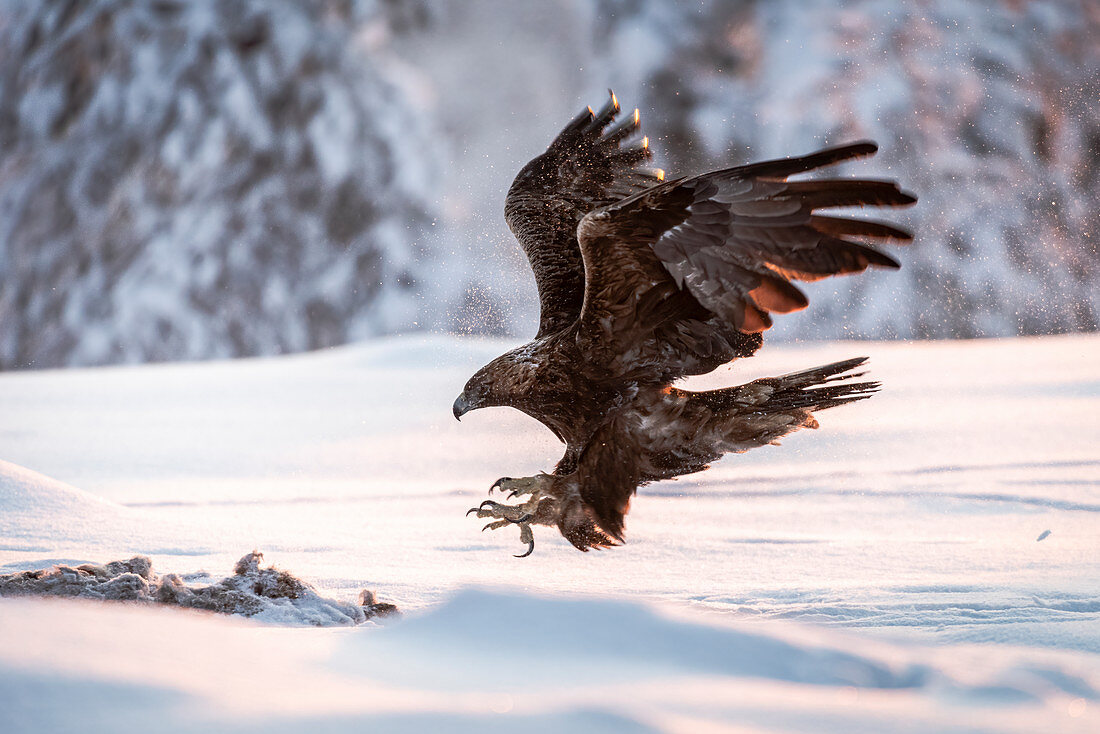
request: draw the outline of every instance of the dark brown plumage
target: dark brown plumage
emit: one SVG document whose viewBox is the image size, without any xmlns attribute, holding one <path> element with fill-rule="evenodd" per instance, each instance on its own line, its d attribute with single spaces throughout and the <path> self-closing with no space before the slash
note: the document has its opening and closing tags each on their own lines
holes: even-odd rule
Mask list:
<svg viewBox="0 0 1100 734">
<path fill-rule="evenodd" d="M 621 544 L 630 498 L 644 483 L 698 471 L 725 454 L 768 444 L 801 427 L 817 427 L 813 412 L 869 397 L 879 384 L 852 381 L 864 357 L 721 390 L 690 392 L 671 385 L 678 378 L 706 373 L 736 358 L 751 356 L 761 344 L 761 333 L 772 325 L 772 314 L 804 309 L 808 300 L 792 282 L 860 272 L 869 267 L 898 268 L 896 260 L 866 244 L 867 240 L 909 242 L 910 234 L 889 224 L 816 214 L 816 210 L 844 206 L 905 206 L 916 201 L 891 181 L 847 179 L 788 180 L 789 176 L 875 153 L 875 143 L 861 142 L 823 150 L 802 157 L 762 162 L 665 182 L 662 172 L 639 169 L 651 156 L 647 140 L 624 146 L 638 130 L 638 114 L 612 127 L 619 108 L 615 95 L 598 114 L 589 109 L 574 118 L 547 149 L 519 172 L 506 197 L 505 214 L 534 271 L 542 308 L 535 340 L 492 361 L 471 378 L 453 408 L 456 417 L 481 406 L 511 406 L 546 424 L 567 446 L 553 474 L 499 481 L 493 486 L 529 499 L 515 506 L 488 501 L 470 511 L 494 520 L 486 528 L 519 524 L 522 538 L 533 548 L 532 524 L 554 525 L 579 550 Z"/>
</svg>

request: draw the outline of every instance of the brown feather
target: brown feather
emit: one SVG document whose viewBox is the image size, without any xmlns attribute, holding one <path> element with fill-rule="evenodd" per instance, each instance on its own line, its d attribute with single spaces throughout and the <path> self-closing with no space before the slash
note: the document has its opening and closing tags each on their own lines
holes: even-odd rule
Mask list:
<svg viewBox="0 0 1100 734">
<path fill-rule="evenodd" d="M 778 277 L 766 276 L 761 276 L 760 285 L 749 291 L 749 295 L 758 307 L 769 312 L 788 313 L 807 308 L 808 300 L 802 292 L 786 280 Z"/>
<path fill-rule="evenodd" d="M 783 177 L 806 172 L 857 158 L 870 156 L 877 152 L 879 146 L 871 141 L 861 141 L 854 143 L 820 150 L 804 156 L 787 158 L 761 162 L 726 170 L 735 171 L 742 177 Z"/>
</svg>

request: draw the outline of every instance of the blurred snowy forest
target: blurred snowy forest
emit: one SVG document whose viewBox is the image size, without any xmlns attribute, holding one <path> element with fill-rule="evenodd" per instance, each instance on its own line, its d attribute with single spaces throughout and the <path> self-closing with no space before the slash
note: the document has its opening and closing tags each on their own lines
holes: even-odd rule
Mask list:
<svg viewBox="0 0 1100 734">
<path fill-rule="evenodd" d="M 638 106 L 658 162 L 674 176 L 870 137 L 881 145 L 877 158 L 848 165 L 842 173 L 898 178 L 921 202 L 892 218 L 917 232 L 916 242 L 898 255 L 904 269 L 813 284 L 809 311 L 779 319 L 773 335 L 784 338 L 921 338 L 999 336 L 1094 330 L 1100 325 L 1100 4 L 1092 1 L 960 0 L 742 0 L 684 3 L 649 0 L 446 1 L 264 0 L 0 0 L 0 369 L 276 354 L 417 329 L 529 335 L 537 319 L 534 282 L 502 219 L 503 196 L 512 177 L 581 108 L 602 103 L 610 86 L 628 108 Z"/>
</svg>

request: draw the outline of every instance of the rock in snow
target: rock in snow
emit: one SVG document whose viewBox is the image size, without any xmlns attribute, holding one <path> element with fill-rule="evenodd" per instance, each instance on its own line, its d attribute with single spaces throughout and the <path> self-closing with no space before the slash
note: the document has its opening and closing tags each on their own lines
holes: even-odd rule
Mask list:
<svg viewBox="0 0 1100 734">
<path fill-rule="evenodd" d="M 321 626 L 361 624 L 369 619 L 398 614 L 396 606 L 378 602 L 373 592 L 367 589 L 360 593 L 359 605 L 323 598 L 312 586 L 288 572 L 273 567 L 261 568 L 263 554 L 254 551 L 239 559 L 232 576 L 206 586 L 189 586 L 176 574 L 157 575 L 149 558 L 142 555 L 101 565 L 83 564 L 75 567 L 56 565 L 48 569 L 26 571 L 0 576 L 0 596 L 57 596 L 107 600 L 155 603 L 243 616 L 276 623 Z"/>
</svg>

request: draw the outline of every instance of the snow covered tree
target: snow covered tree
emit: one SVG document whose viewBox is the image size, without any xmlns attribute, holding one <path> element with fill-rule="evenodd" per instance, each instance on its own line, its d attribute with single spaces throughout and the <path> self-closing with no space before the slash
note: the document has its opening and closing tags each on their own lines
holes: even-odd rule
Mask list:
<svg viewBox="0 0 1100 734">
<path fill-rule="evenodd" d="M 898 4 L 887 0 L 747 0 L 670 3 L 659 0 L 549 0 L 539 3 L 355 0 L 166 0 L 0 2 L 0 368 L 270 354 L 318 347 L 420 326 L 492 333 L 527 333 L 538 317 L 533 280 L 499 213 L 511 176 L 543 149 L 570 116 L 613 86 L 625 104 L 639 107 L 660 163 L 676 176 L 868 137 L 881 143 L 879 156 L 838 170 L 839 175 L 896 177 L 921 203 L 893 218 L 916 231 L 917 241 L 899 254 L 903 271 L 811 284 L 809 312 L 778 320 L 772 338 L 1003 336 L 1096 329 L 1100 324 L 1100 262 L 1096 213 L 1100 208 L 1100 43 L 1100 15 L 1087 0 L 1036 2 L 945 0 Z"/>
<path fill-rule="evenodd" d="M 417 78 L 387 50 L 393 24 L 416 22 L 415 5 L 388 9 L 368 2 L 267 0 L 110 0 L 102 2 L 59 1 L 46 3 L 3 2 L 0 10 L 0 369 L 267 354 L 321 347 L 415 323 L 434 210 L 437 153 L 417 95 Z"/>
</svg>

